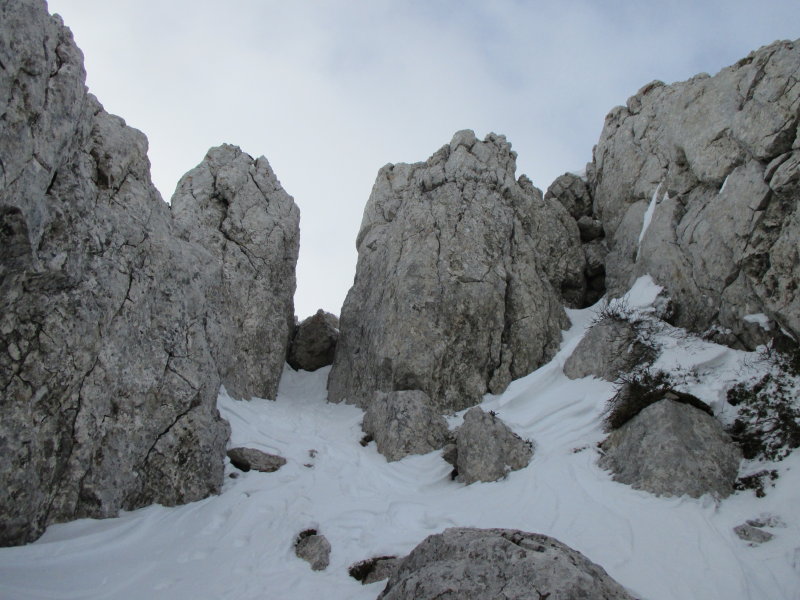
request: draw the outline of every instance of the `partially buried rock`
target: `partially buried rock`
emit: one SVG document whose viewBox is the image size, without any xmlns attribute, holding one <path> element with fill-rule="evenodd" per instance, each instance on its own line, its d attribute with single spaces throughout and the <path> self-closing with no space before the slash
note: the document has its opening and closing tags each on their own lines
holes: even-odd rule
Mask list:
<svg viewBox="0 0 800 600">
<path fill-rule="evenodd" d="M 309 529 L 300 533 L 297 538 L 295 544 L 295 552 L 297 556 L 310 564 L 312 569 L 316 571 L 323 570 L 327 568 L 329 564 L 331 545 L 325 536 L 320 534 L 314 529 Z"/>
<path fill-rule="evenodd" d="M 417 390 L 409 390 L 386 393 L 378 392 L 366 411 L 362 427 L 363 431 L 375 441 L 379 452 L 385 456 L 388 461 L 396 461 L 410 454 L 423 454 L 442 448 L 448 441 L 448 429 L 446 421 L 435 409 L 430 399 L 424 392 Z"/>
<path fill-rule="evenodd" d="M 598 464 L 603 468 L 611 470 L 615 480 L 660 496 L 675 496 L 688 495 L 696 498 L 708 493 L 722 499 L 732 493 L 742 455 L 740 449 L 734 444 L 716 419 L 695 407 L 668 399 L 664 399 L 648 406 L 635 417 L 609 435 L 601 445 L 604 454 Z"/>
<path fill-rule="evenodd" d="M 280 456 L 263 452 L 259 450 L 250 448 L 239 447 L 228 450 L 227 454 L 233 465 L 240 470 L 245 471 L 255 470 L 261 472 L 272 472 L 276 471 L 286 463 L 286 459 Z"/>
<path fill-rule="evenodd" d="M 741 539 L 750 543 L 750 545 L 755 545 L 767 542 L 773 539 L 774 535 L 758 527 L 746 523 L 733 528 L 735 534 Z"/>
<path fill-rule="evenodd" d="M 364 560 L 351 565 L 348 570 L 349 575 L 360 582 L 364 585 L 370 584 L 390 578 L 398 569 L 402 559 L 394 556 L 381 556 Z"/>
<path fill-rule="evenodd" d="M 290 366 L 296 370 L 314 371 L 322 367 L 332 364 L 339 335 L 337 316 L 320 309 L 316 314 L 302 321 L 295 329 L 294 335 L 290 344 L 287 360 Z"/>
<path fill-rule="evenodd" d="M 404 559 L 377 600 L 429 600 L 445 598 L 457 598 L 461 600 L 480 600 L 488 598 L 502 598 L 506 600 L 570 600 L 580 598 L 590 598 L 594 600 L 633 600 L 631 596 L 599 566 L 580 553 L 555 539 L 544 535 L 504 529 L 485 529 L 453 528 L 427 538 Z"/>
<path fill-rule="evenodd" d="M 491 482 L 505 477 L 508 472 L 521 469 L 528 465 L 533 454 L 533 444 L 529 441 L 524 440 L 514 433 L 493 412 L 487 413 L 478 407 L 472 407 L 465 415 L 463 424 L 456 433 L 456 444 L 457 448 L 456 467 L 458 474 L 458 480 L 468 484 L 478 481 Z"/>
</svg>

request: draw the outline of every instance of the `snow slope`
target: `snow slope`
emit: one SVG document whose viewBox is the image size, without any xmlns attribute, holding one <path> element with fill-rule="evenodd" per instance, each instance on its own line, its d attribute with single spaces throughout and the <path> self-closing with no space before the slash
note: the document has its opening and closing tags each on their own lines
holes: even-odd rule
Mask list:
<svg viewBox="0 0 800 600">
<path fill-rule="evenodd" d="M 782 476 L 764 499 L 757 499 L 752 492 L 740 492 L 718 504 L 710 498 L 657 498 L 615 482 L 596 466 L 596 443 L 603 438 L 600 422 L 604 403 L 613 393 L 613 385 L 593 378 L 571 381 L 564 376 L 561 368 L 595 314 L 589 309 L 569 312 L 574 325 L 565 335 L 561 350 L 551 363 L 515 382 L 500 396 L 486 396 L 482 407 L 496 411 L 517 433 L 536 442 L 536 453 L 530 465 L 499 482 L 464 485 L 450 480 L 450 468 L 436 452 L 388 464 L 372 444 L 360 446 L 362 410 L 351 406 L 326 404 L 327 369 L 309 373 L 285 370 L 277 400 L 236 401 L 221 392 L 218 407 L 233 427 L 232 445 L 244 445 L 283 455 L 289 462 L 275 474 L 251 472 L 227 479 L 222 495 L 177 508 L 153 506 L 106 520 L 83 520 L 50 527 L 41 539 L 27 546 L 0 549 L 0 598 L 5 600 L 42 599 L 260 599 L 374 599 L 385 583 L 363 586 L 346 574 L 349 564 L 378 555 L 405 554 L 428 535 L 452 526 L 507 527 L 548 534 L 583 552 L 638 597 L 650 600 L 800 600 L 800 452 L 776 465 Z M 753 356 L 678 334 L 661 340 L 667 347 L 658 365 L 686 373 L 686 388 L 721 410 L 727 382 L 754 367 Z M 292 546 L 297 533 L 313 526 L 332 543 L 331 564 L 325 572 L 312 572 L 307 563 L 295 557 Z M 765 514 L 777 516 L 786 526 L 769 529 L 776 538 L 753 548 L 733 534 L 732 527 Z M 645 277 L 629 294 L 629 306 L 646 306 L 659 290 Z"/>
</svg>

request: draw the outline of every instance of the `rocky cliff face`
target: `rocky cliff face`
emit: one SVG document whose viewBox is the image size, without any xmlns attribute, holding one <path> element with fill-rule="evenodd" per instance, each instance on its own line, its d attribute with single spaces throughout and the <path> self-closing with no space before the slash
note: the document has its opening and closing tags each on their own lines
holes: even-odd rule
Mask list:
<svg viewBox="0 0 800 600">
<path fill-rule="evenodd" d="M 281 339 L 288 339 L 294 279 L 289 267 L 297 253 L 297 211 L 261 159 L 255 162 L 227 146 L 210 154 L 227 168 L 229 187 L 192 177 L 182 189 L 194 190 L 200 198 L 194 208 L 184 201 L 179 217 L 194 214 L 195 226 L 180 218 L 175 229 L 168 207 L 150 182 L 146 137 L 103 109 L 85 89 L 82 55 L 58 17 L 50 17 L 42 0 L 18 0 L 0 4 L 0 303 L 2 416 L 0 420 L 0 544 L 17 544 L 36 538 L 48 523 L 86 516 L 101 517 L 154 502 L 170 505 L 199 499 L 220 489 L 228 428 L 214 406 L 221 377 L 243 395 L 269 392 L 278 374 L 260 374 L 259 353 L 268 364 L 273 346 L 250 347 L 255 309 L 238 313 L 250 288 L 235 291 L 236 285 L 258 273 L 271 283 L 285 285 L 284 297 L 257 307 L 271 326 L 286 323 Z M 228 221 L 215 221 L 221 211 L 202 202 L 213 196 L 228 205 Z M 279 268 L 260 260 L 258 252 L 280 249 Z M 226 351 L 244 356 L 240 372 L 222 357 Z M 234 214 L 244 205 L 257 207 L 244 222 Z M 215 296 L 222 292 L 230 302 L 228 315 Z M 246 175 L 253 178 L 237 189 L 231 181 Z M 228 271 L 242 269 L 239 282 Z M 226 337 L 218 330 L 232 327 L 235 331 Z M 264 288 L 257 276 L 252 288 Z M 231 240 L 216 244 L 227 232 Z"/>
<path fill-rule="evenodd" d="M 588 171 L 596 215 L 602 220 L 610 252 L 606 266 L 608 290 L 613 294 L 623 293 L 637 276 L 647 273 L 668 290 L 676 308 L 674 322 L 699 332 L 715 325 L 730 329 L 742 345 L 752 347 L 782 328 L 797 339 L 800 334 L 800 297 L 798 293 L 798 241 L 800 234 L 800 138 L 797 133 L 800 122 L 800 42 L 775 42 L 711 77 L 702 74 L 688 81 L 667 86 L 658 81 L 645 86 L 623 106 L 610 112 Z M 764 313 L 772 322 L 772 332 L 765 331 L 751 315 Z"/>
<path fill-rule="evenodd" d="M 367 406 L 377 391 L 422 389 L 441 410 L 456 410 L 477 403 L 486 391 L 501 392 L 513 378 L 526 374 L 548 360 L 557 348 L 561 329 L 567 324 L 563 303 L 580 303 L 584 293 L 584 263 L 576 223 L 559 203 L 547 200 L 524 176 L 515 180 L 515 157 L 504 137 L 491 134 L 481 143 L 471 131 L 462 131 L 425 163 L 389 165 L 381 169 L 367 205 L 357 241 L 359 255 L 355 280 L 342 309 L 339 344 L 329 382 L 329 399 Z"/>
</svg>

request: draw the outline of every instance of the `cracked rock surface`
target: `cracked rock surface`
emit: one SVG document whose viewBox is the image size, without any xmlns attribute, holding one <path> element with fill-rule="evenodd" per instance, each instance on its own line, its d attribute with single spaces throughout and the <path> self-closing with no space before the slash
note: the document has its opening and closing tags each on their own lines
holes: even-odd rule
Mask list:
<svg viewBox="0 0 800 600">
<path fill-rule="evenodd" d="M 225 144 L 210 150 L 200 164 L 181 178 L 171 202 L 176 231 L 181 238 L 206 250 L 215 260 L 205 266 L 213 288 L 206 298 L 206 331 L 212 353 L 224 386 L 231 396 L 248 399 L 253 396 L 274 399 L 294 325 L 293 297 L 296 287 L 295 269 L 299 250 L 299 211 L 291 196 L 284 191 L 265 157 L 254 159 L 235 146 Z"/>
<path fill-rule="evenodd" d="M 357 241 L 358 260 L 355 280 L 342 308 L 339 343 L 329 381 L 329 400 L 367 406 L 377 391 L 422 389 L 442 412 L 458 410 L 477 403 L 485 392 L 501 393 L 512 379 L 525 375 L 551 358 L 558 346 L 562 328 L 568 325 L 563 304 L 579 304 L 584 294 L 584 261 L 576 222 L 558 201 L 545 199 L 525 176 L 515 179 L 516 156 L 503 136 L 490 134 L 480 142 L 471 131 L 462 131 L 424 163 L 388 165 L 380 170 L 365 211 Z"/>
<path fill-rule="evenodd" d="M 732 330 L 741 346 L 752 348 L 774 334 L 778 325 L 797 338 L 800 333 L 800 307 L 798 259 L 800 176 L 800 42 L 777 42 L 756 51 L 712 77 L 704 74 L 669 86 L 654 81 L 609 114 L 587 172 L 597 215 L 603 222 L 609 253 L 606 266 L 607 286 L 613 295 L 624 293 L 638 276 L 649 274 L 665 289 L 676 305 L 675 324 L 700 332 L 715 324 Z M 770 333 L 744 316 L 763 313 L 774 322 Z"/>
<path fill-rule="evenodd" d="M 86 89 L 82 55 L 59 18 L 49 16 L 43 0 L 18 0 L 0 4 L 0 333 L 0 381 L 2 409 L 0 433 L 0 545 L 14 545 L 34 540 L 48 524 L 83 517 L 105 517 L 155 502 L 170 505 L 197 500 L 220 490 L 228 428 L 215 407 L 221 378 L 239 384 L 250 376 L 235 374 L 224 359 L 216 327 L 235 325 L 236 333 L 223 339 L 229 351 L 247 339 L 250 314 L 237 314 L 237 301 L 230 292 L 229 316 L 221 317 L 217 297 L 231 282 L 220 276 L 220 263 L 235 270 L 240 263 L 229 245 L 198 244 L 190 235 L 177 236 L 169 208 L 150 181 L 146 136 L 108 113 Z M 205 226 L 211 215 L 197 210 L 197 237 L 211 238 L 216 227 Z M 260 305 L 262 313 L 292 314 L 287 306 Z M 269 179 L 265 168 L 252 167 L 254 180 Z M 260 202 L 270 202 L 265 191 Z M 283 252 L 291 258 L 291 245 Z"/>
<path fill-rule="evenodd" d="M 404 559 L 377 600 L 433 600 L 437 598 L 457 598 L 466 600 L 492 598 L 503 598 L 509 600 L 571 600 L 579 598 L 589 598 L 599 600 L 633 600 L 631 596 L 600 567 L 582 554 L 551 537 L 539 534 L 507 529 L 486 529 L 452 528 L 426 538 Z"/>
</svg>

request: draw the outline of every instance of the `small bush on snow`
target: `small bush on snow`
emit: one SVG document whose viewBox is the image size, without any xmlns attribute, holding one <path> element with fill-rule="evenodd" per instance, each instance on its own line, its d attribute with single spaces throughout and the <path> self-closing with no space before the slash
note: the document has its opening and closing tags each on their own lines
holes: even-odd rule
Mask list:
<svg viewBox="0 0 800 600">
<path fill-rule="evenodd" d="M 738 409 L 737 417 L 728 430 L 733 439 L 740 444 L 745 458 L 778 461 L 783 459 L 800 446 L 800 402 L 798 398 L 798 377 L 796 367 L 800 353 L 793 354 L 777 353 L 769 358 L 773 363 L 773 369 L 759 379 L 753 381 L 736 383 L 727 393 L 727 402 Z"/>
</svg>

